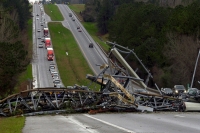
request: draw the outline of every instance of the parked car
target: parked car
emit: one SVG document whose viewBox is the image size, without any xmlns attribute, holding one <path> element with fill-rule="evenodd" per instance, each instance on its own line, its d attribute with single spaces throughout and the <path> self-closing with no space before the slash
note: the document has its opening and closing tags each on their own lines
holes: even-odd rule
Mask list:
<svg viewBox="0 0 200 133">
<path fill-rule="evenodd" d="M 54 81 L 53 79 L 54 87 L 58 87 L 56 86 L 61 83 L 60 80 L 61 79 L 55 79 Z"/>
<path fill-rule="evenodd" d="M 72 13 L 69 13 L 69 17 L 72 17 Z"/>
<path fill-rule="evenodd" d="M 171 88 L 161 88 L 161 92 L 165 95 L 169 96 L 173 96 L 173 92 Z"/>
<path fill-rule="evenodd" d="M 93 43 L 89 43 L 89 48 L 93 48 Z"/>
<path fill-rule="evenodd" d="M 75 19 L 76 18 L 72 17 L 72 21 L 75 21 Z"/>
<path fill-rule="evenodd" d="M 49 66 L 49 70 L 50 72 L 55 71 L 55 66 Z"/>
<path fill-rule="evenodd" d="M 78 29 L 78 32 L 82 32 L 82 30 L 80 29 Z"/>
<path fill-rule="evenodd" d="M 55 84 L 55 86 L 53 87 L 59 88 L 63 87 L 60 85 L 62 84 Z"/>
<path fill-rule="evenodd" d="M 55 71 L 56 73 L 56 70 L 54 69 L 50 69 L 50 71 L 51 77 Z"/>
<path fill-rule="evenodd" d="M 59 79 L 59 74 L 58 73 L 54 73 L 53 78 L 54 79 Z"/>
<path fill-rule="evenodd" d="M 57 74 L 59 73 L 55 71 L 52 71 L 51 73 L 52 77 Z"/>
<path fill-rule="evenodd" d="M 174 92 L 174 96 L 179 96 L 184 93 L 186 93 L 186 88 L 182 85 L 175 85 L 173 89 L 172 89 Z"/>
<path fill-rule="evenodd" d="M 199 90 L 196 88 L 189 88 L 187 92 L 187 93 L 189 96 L 198 97 L 200 96 L 200 90 Z"/>
<path fill-rule="evenodd" d="M 53 63 L 52 62 L 49 66 L 49 67 L 54 66 L 55 68 L 55 64 Z"/>
<path fill-rule="evenodd" d="M 43 36 L 41 39 L 41 42 L 45 42 L 45 38 Z"/>
<path fill-rule="evenodd" d="M 43 44 L 39 43 L 38 46 L 39 48 L 43 48 Z"/>
</svg>

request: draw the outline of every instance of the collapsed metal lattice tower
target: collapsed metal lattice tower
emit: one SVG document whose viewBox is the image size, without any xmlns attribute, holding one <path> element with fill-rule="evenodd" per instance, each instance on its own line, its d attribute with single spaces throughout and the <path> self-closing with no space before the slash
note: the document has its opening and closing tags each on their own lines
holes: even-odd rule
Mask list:
<svg viewBox="0 0 200 133">
<path fill-rule="evenodd" d="M 52 110 L 65 110 L 69 109 L 75 111 L 79 111 L 100 110 L 110 110 L 133 111 L 144 111 L 167 110 L 172 110 L 179 111 L 184 110 L 184 105 L 181 99 L 173 97 L 164 96 L 158 91 L 148 88 L 147 86 L 149 79 L 152 75 L 142 63 L 141 61 L 133 51 L 133 50 L 128 49 L 114 43 L 108 56 L 108 64 L 104 64 L 100 66 L 101 72 L 96 76 L 89 74 L 85 77 L 92 82 L 87 86 L 78 86 L 80 85 L 69 86 L 66 88 L 40 88 L 24 91 L 7 97 L 7 98 L 0 100 L 0 114 L 6 116 L 18 114 L 22 114 L 41 111 Z M 134 55 L 143 67 L 148 74 L 147 78 L 145 81 L 138 76 L 137 74 L 129 65 L 125 60 L 130 54 Z M 90 87 L 93 83 L 101 85 L 100 91 L 93 91 Z M 124 59 L 120 53 L 127 54 Z"/>
</svg>

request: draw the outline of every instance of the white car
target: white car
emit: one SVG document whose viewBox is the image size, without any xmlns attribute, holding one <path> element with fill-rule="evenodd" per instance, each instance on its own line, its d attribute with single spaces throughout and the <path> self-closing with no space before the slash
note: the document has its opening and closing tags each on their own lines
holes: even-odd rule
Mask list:
<svg viewBox="0 0 200 133">
<path fill-rule="evenodd" d="M 39 48 L 43 48 L 43 44 L 39 43 L 38 46 Z"/>
<path fill-rule="evenodd" d="M 54 71 L 55 71 L 55 66 L 49 66 L 49 69 L 50 73 Z"/>
<path fill-rule="evenodd" d="M 52 77 L 57 74 L 59 73 L 55 71 L 51 71 L 51 73 Z"/>
<path fill-rule="evenodd" d="M 40 28 L 39 30 L 38 28 L 37 32 L 41 32 Z"/>
<path fill-rule="evenodd" d="M 60 80 L 59 79 L 55 79 L 54 81 L 53 79 L 54 87 L 57 87 L 58 83 L 60 86 Z"/>
<path fill-rule="evenodd" d="M 36 20 L 39 20 L 39 18 L 36 18 Z"/>
<path fill-rule="evenodd" d="M 54 73 L 53 77 L 52 75 L 53 79 L 59 79 L 59 74 L 58 73 Z"/>
</svg>

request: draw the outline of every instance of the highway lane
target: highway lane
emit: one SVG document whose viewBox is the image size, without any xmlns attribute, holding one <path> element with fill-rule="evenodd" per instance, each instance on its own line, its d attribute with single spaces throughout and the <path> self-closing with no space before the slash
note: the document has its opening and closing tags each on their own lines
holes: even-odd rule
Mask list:
<svg viewBox="0 0 200 133">
<path fill-rule="evenodd" d="M 49 132 L 93 132 L 93 133 L 97 132 L 102 133 L 107 132 L 111 133 L 122 132 L 126 132 L 139 133 L 143 132 L 147 133 L 151 132 L 160 133 L 169 133 L 167 132 L 176 133 L 190 133 L 188 132 L 196 133 L 200 132 L 200 127 L 199 129 L 198 121 L 200 120 L 199 113 L 191 113 L 169 112 L 160 113 L 152 113 L 148 114 L 136 113 L 128 113 L 106 114 L 98 114 L 94 115 L 80 114 L 64 116 L 60 115 L 51 116 L 29 117 L 26 118 L 26 124 L 23 130 L 24 133 Z M 35 28 L 36 36 L 35 41 L 38 42 L 34 44 L 34 49 L 36 53 L 34 58 L 33 65 L 37 66 L 38 71 L 39 75 L 38 80 L 39 78 L 39 86 L 42 87 L 42 86 L 47 87 L 52 84 L 52 80 L 49 75 L 48 68 L 49 63 L 46 59 L 46 48 L 40 49 L 35 45 L 41 41 L 37 39 L 37 35 L 42 34 L 37 32 L 37 28 L 41 28 L 39 24 L 35 18 L 36 23 Z M 88 43 L 87 39 L 83 37 L 77 37 L 81 34 L 77 31 L 75 23 L 69 18 L 64 21 L 64 25 L 70 29 L 74 35 L 79 35 L 75 37 L 79 39 L 81 43 L 80 45 L 89 52 Z M 38 12 L 38 7 L 34 7 L 35 12 Z M 67 10 L 67 6 L 64 6 L 63 10 Z M 95 61 L 91 62 L 94 66 Z M 88 57 L 88 59 L 92 59 L 92 57 Z M 69 14 L 65 12 L 66 16 Z M 82 43 L 83 40 L 86 43 Z M 100 61 L 104 62 L 103 59 Z"/>
<path fill-rule="evenodd" d="M 64 115 L 46 116 L 31 116 L 26 118 L 26 125 L 23 129 L 22 132 L 25 133 L 57 133 L 55 132 L 62 133 L 129 133 L 127 132 L 132 133 L 128 130 L 108 123 L 103 123 L 102 121 L 98 121 L 86 116 L 82 114 L 78 114 L 74 115 L 70 115 L 62 116 Z"/>
<path fill-rule="evenodd" d="M 103 113 L 94 115 L 82 114 L 78 114 L 47 116 L 33 116 L 27 117 L 27 124 L 23 130 L 24 133 L 29 132 L 29 133 L 44 132 L 54 133 L 55 132 L 76 132 L 107 133 L 163 133 L 200 133 L 200 128 L 199 123 L 200 117 L 199 113 L 189 112 L 190 113 L 170 112 L 159 112 L 157 113 L 113 113 L 105 114 Z"/>
<path fill-rule="evenodd" d="M 97 45 L 94 41 L 89 35 L 85 29 L 82 25 L 78 20 L 74 14 L 73 16 L 75 19 L 75 21 L 72 21 L 71 17 L 69 17 L 69 14 L 71 11 L 68 7 L 67 5 L 59 4 L 57 4 L 57 5 L 61 12 L 65 20 L 62 22 L 63 26 L 64 26 L 70 30 L 74 36 L 79 46 L 87 61 L 93 71 L 96 75 L 102 71 L 95 65 L 98 64 L 105 64 L 107 59 L 106 58 L 102 51 L 100 51 Z M 94 48 L 89 48 L 89 44 L 91 41 L 94 45 Z M 78 26 L 80 26 L 82 31 L 83 32 L 78 32 L 77 27 Z"/>
<path fill-rule="evenodd" d="M 35 80 L 36 80 L 34 84 L 36 84 L 35 87 L 35 88 L 42 87 L 53 87 L 53 80 L 49 71 L 49 65 L 52 63 L 56 64 L 55 58 L 54 56 L 54 61 L 48 61 L 47 58 L 47 51 L 43 42 L 40 41 L 42 40 L 37 38 L 39 37 L 43 38 L 43 29 L 44 27 L 48 27 L 47 22 L 51 21 L 49 16 L 45 14 L 46 15 L 41 15 L 41 7 L 43 8 L 43 6 L 40 7 L 38 4 L 34 4 L 33 7 L 34 18 L 33 25 L 34 30 L 33 35 L 33 41 L 34 39 L 33 47 L 34 51 L 33 60 L 32 67 L 33 65 L 33 76 Z M 42 48 L 38 48 L 38 44 L 41 43 L 42 43 L 44 47 Z M 57 64 L 56 67 L 56 71 L 59 72 L 57 68 Z M 39 32 L 37 31 L 38 29 L 42 31 Z M 42 21 L 43 25 L 42 27 L 41 23 Z M 61 83 L 63 87 L 62 80 L 61 82 Z M 35 16 L 38 14 L 40 16 Z"/>
<path fill-rule="evenodd" d="M 98 114 L 91 117 L 93 117 L 116 125 L 121 126 L 129 130 L 131 130 L 137 133 L 198 133 L 200 132 L 200 128 L 199 124 L 200 116 L 198 111 L 198 113 L 194 112 L 183 113 L 177 112 L 162 112 L 158 113 L 152 113 L 148 114 L 138 113 L 126 113 L 118 114 L 120 113 L 114 114 Z"/>
<path fill-rule="evenodd" d="M 62 22 L 63 26 L 67 28 L 71 31 L 75 38 L 80 48 L 88 63 L 90 67 L 93 71 L 95 75 L 98 75 L 102 70 L 98 67 L 100 66 L 96 66 L 96 64 L 100 64 L 100 65 L 104 64 L 108 64 L 107 58 L 105 54 L 104 54 L 96 43 L 88 33 L 85 28 L 84 28 L 80 22 L 72 12 L 67 5 L 61 4 L 57 4 L 58 7 L 64 18 L 64 21 Z M 126 89 L 130 92 L 133 92 L 133 87 L 136 89 L 141 89 L 141 87 L 131 83 L 130 82 Z M 69 13 L 72 13 L 74 18 L 75 18 L 75 21 L 72 21 L 71 17 L 69 17 Z M 89 46 L 88 46 L 91 41 L 94 44 L 94 48 L 89 48 Z M 78 32 L 77 27 L 77 26 L 81 27 L 82 32 Z M 109 70 L 108 68 L 107 73 L 111 74 L 110 68 Z"/>
</svg>

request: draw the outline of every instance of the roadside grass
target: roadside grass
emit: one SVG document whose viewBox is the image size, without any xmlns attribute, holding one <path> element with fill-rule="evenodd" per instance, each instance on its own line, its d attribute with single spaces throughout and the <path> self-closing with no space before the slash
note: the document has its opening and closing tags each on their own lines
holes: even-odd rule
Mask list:
<svg viewBox="0 0 200 133">
<path fill-rule="evenodd" d="M 78 17 L 80 21 L 83 21 L 83 19 L 80 13 L 85 9 L 85 4 L 74 4 L 72 5 L 67 5 L 69 6 L 72 11 L 73 9 L 73 11 Z"/>
<path fill-rule="evenodd" d="M 102 36 L 98 34 L 98 29 L 96 25 L 96 23 L 92 22 L 85 22 L 81 21 L 81 22 L 82 23 L 84 27 L 88 32 L 94 40 L 94 41 L 98 43 L 106 53 L 108 53 L 110 46 L 105 43 L 108 39 L 106 38 L 108 38 L 108 34 Z M 79 18 L 81 20 L 83 20 L 81 14 L 80 16 L 80 12 L 82 12 L 85 8 L 85 4 L 71 4 L 73 5 L 68 5 L 70 9 L 74 11 Z"/>
<path fill-rule="evenodd" d="M 6 118 L 8 117 L 4 118 L 3 117 L 1 118 L 0 119 L 0 132 L 3 133 L 21 133 L 25 123 L 25 117 L 10 117 Z"/>
<path fill-rule="evenodd" d="M 44 7 L 45 13 L 49 15 L 52 21 L 63 21 L 64 19 L 60 11 L 56 5 L 52 4 L 44 4 Z"/>
<path fill-rule="evenodd" d="M 58 22 L 51 22 L 47 24 L 50 30 L 50 33 L 53 46 L 57 64 L 62 81 L 65 86 L 71 86 L 75 84 L 83 85 L 87 86 L 90 81 L 86 79 L 86 74 L 92 74 L 93 76 L 93 73 L 88 64 L 81 51 L 72 34 L 69 30 L 62 26 L 62 24 Z M 94 86 L 94 85 L 89 88 L 96 91 L 98 89 L 94 89 L 98 86 Z M 69 54 L 67 55 L 66 56 L 66 51 Z"/>
<path fill-rule="evenodd" d="M 105 43 L 105 41 L 108 41 L 106 40 L 102 40 L 102 37 L 100 36 L 98 36 L 98 30 L 96 24 L 97 23 L 87 22 L 82 22 L 82 23 L 84 27 L 94 40 L 95 42 L 99 44 L 106 53 L 108 53 L 110 46 Z M 104 39 L 106 39 L 105 36 Z"/>
<path fill-rule="evenodd" d="M 81 10 L 82 12 L 85 8 L 85 4 L 71 4 L 73 5 L 68 5 L 70 8 L 72 10 L 76 13 L 80 13 Z"/>
</svg>

